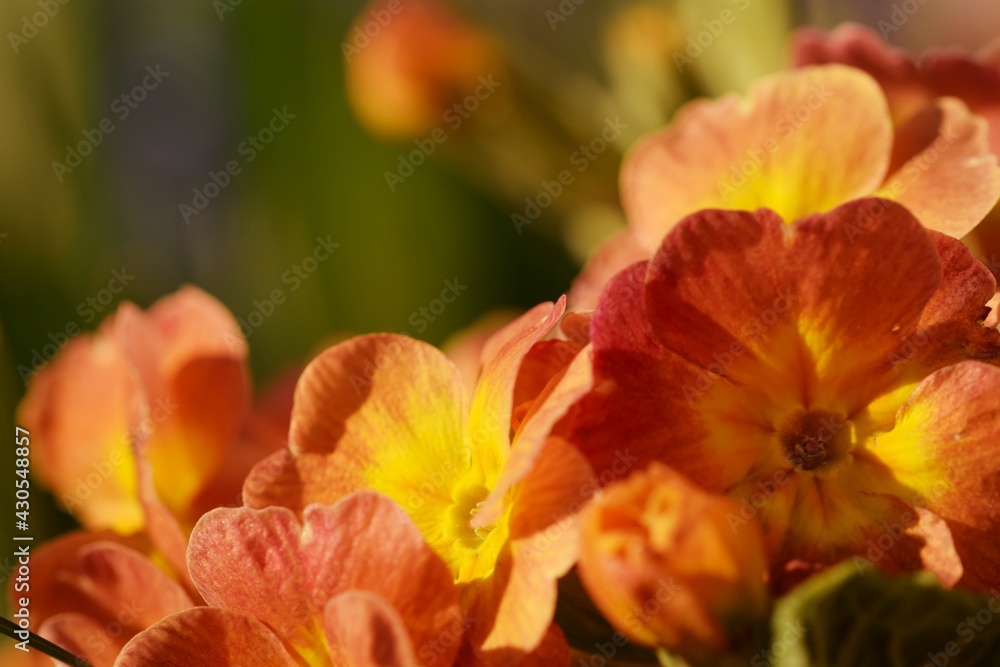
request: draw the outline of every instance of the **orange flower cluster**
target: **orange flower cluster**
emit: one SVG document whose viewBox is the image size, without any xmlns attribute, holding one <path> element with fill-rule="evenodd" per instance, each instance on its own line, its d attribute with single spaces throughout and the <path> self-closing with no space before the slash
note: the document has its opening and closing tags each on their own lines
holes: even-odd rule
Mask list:
<svg viewBox="0 0 1000 667">
<path fill-rule="evenodd" d="M 987 216 L 1000 197 L 1000 64 L 951 55 L 914 63 L 855 26 L 827 34 L 804 31 L 795 42 L 799 67 L 759 82 L 747 95 L 695 102 L 633 148 L 622 170 L 621 191 L 630 227 L 597 253 L 566 298 L 540 305 L 461 349 L 478 360 L 472 372 L 425 342 L 390 334 L 360 335 L 321 352 L 302 372 L 251 402 L 244 343 L 231 313 L 196 288 L 185 288 L 146 311 L 125 304 L 93 335 L 77 339 L 31 383 L 19 416 L 35 437 L 38 475 L 85 529 L 41 548 L 35 560 L 41 634 L 97 666 L 268 665 L 351 667 L 569 665 L 581 629 L 554 620 L 567 600 L 559 583 L 577 579 L 614 634 L 598 639 L 616 647 L 631 643 L 698 664 L 756 654 L 775 598 L 833 564 L 852 559 L 888 573 L 933 572 L 944 586 L 983 591 L 1000 588 L 1000 337 L 988 305 L 998 290 L 993 276 L 959 240 Z"/>
</svg>

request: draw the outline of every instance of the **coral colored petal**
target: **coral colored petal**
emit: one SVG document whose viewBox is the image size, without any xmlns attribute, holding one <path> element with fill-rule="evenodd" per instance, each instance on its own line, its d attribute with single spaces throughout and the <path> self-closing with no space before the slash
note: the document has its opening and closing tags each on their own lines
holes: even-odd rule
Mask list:
<svg viewBox="0 0 1000 667">
<path fill-rule="evenodd" d="M 557 422 L 565 416 L 572 405 L 591 389 L 593 380 L 591 354 L 589 349 L 579 353 L 557 381 L 553 381 L 537 400 L 514 437 L 509 454 L 502 470 L 489 495 L 473 519 L 472 526 L 479 527 L 495 523 L 503 513 L 505 498 L 511 488 L 534 470 L 545 447 L 550 433 Z"/>
<path fill-rule="evenodd" d="M 763 391 L 778 401 L 824 405 L 851 414 L 881 388 L 873 381 L 891 370 L 890 356 L 915 329 L 922 310 L 941 281 L 940 259 L 929 235 L 904 208 L 883 200 L 865 199 L 846 204 L 827 214 L 810 216 L 788 229 L 771 213 L 705 212 L 690 217 L 666 241 L 651 264 L 646 299 L 651 325 L 665 346 L 710 371 Z M 865 290 L 843 290 L 845 284 L 866 286 Z"/>
<path fill-rule="evenodd" d="M 388 498 L 372 492 L 358 492 L 331 506 L 312 505 L 306 508 L 302 525 L 294 513 L 284 508 L 250 509 L 217 509 L 205 516 L 192 534 L 189 559 L 192 576 L 208 603 L 246 613 L 264 622 L 298 652 L 312 653 L 323 643 L 318 631 L 327 601 L 348 589 L 362 589 L 382 596 L 401 614 L 416 647 L 445 630 L 458 615 L 458 598 L 448 568 L 430 549 L 405 512 Z"/>
<path fill-rule="evenodd" d="M 1000 522 L 996 509 L 1000 491 L 1000 467 L 997 463 L 1000 443 L 1000 410 L 996 398 L 1000 390 L 1000 368 L 979 362 L 968 361 L 944 369 L 930 376 L 920 385 L 900 412 L 898 423 L 892 431 L 879 436 L 873 453 L 893 470 L 900 482 L 919 494 L 928 509 L 947 521 L 964 568 L 963 585 L 978 589 L 1000 586 Z"/>
<path fill-rule="evenodd" d="M 309 364 L 298 383 L 289 444 L 293 453 L 336 454 L 325 464 L 323 488 L 303 487 L 303 505 L 313 502 L 330 502 L 357 489 L 370 486 L 393 496 L 419 486 L 429 475 L 447 465 L 457 472 L 469 468 L 471 454 L 467 445 L 465 396 L 456 367 L 440 352 L 430 345 L 402 336 L 383 334 L 358 337 L 330 348 Z"/>
<path fill-rule="evenodd" d="M 452 582 L 452 574 L 443 561 L 430 549 L 421 533 L 403 509 L 386 497 L 373 492 L 361 491 L 350 495 L 332 507 L 312 506 L 306 509 L 303 543 L 303 563 L 316 601 L 327 599 L 348 589 L 359 589 L 375 593 L 395 609 L 408 631 L 413 647 L 419 650 L 445 635 L 460 618 L 458 593 Z M 442 664 L 451 664 L 459 646 L 456 640 L 452 646 L 443 647 L 439 654 Z"/>
<path fill-rule="evenodd" d="M 93 667 L 112 667 L 122 649 L 135 633 L 131 632 L 124 633 L 117 631 L 118 626 L 112 626 L 116 631 L 113 635 L 107 631 L 109 626 L 96 620 L 92 617 L 80 614 L 67 613 L 58 615 L 47 620 L 39 627 L 38 634 L 71 653 L 75 656 L 84 660 Z M 48 662 L 48 664 L 63 664 Z"/>
<path fill-rule="evenodd" d="M 943 98 L 911 117 L 897 132 L 893 159 L 898 166 L 889 170 L 891 174 L 878 195 L 901 202 L 927 227 L 960 239 L 980 223 L 1000 197 L 1000 168 L 988 142 L 988 127 L 983 119 L 973 115 L 961 101 L 953 98 Z"/>
<path fill-rule="evenodd" d="M 194 665 L 210 665 L 214 667 L 296 667 L 297 663 L 287 652 L 275 634 L 265 625 L 253 618 L 230 610 L 205 607 L 198 607 L 171 616 L 137 636 L 128 643 L 115 663 L 115 667 L 190 667 Z"/>
<path fill-rule="evenodd" d="M 326 636 L 335 655 L 342 656 L 351 667 L 414 667 L 419 664 L 405 626 L 399 615 L 390 604 L 376 595 L 362 591 L 349 591 L 332 598 L 326 605 L 324 618 Z"/>
<path fill-rule="evenodd" d="M 143 526 L 142 508 L 135 497 L 136 480 L 129 438 L 129 416 L 125 405 L 131 387 L 127 361 L 106 327 L 94 335 L 82 335 L 69 342 L 60 355 L 30 381 L 27 393 L 19 409 L 18 423 L 29 429 L 33 436 L 33 471 L 80 523 L 93 530 L 111 528 L 122 533 L 134 532 Z M 94 378 L 100 378 L 101 391 L 93 390 Z"/>
<path fill-rule="evenodd" d="M 650 247 L 643 246 L 632 231 L 622 231 L 600 246 L 588 260 L 582 271 L 574 280 L 568 298 L 570 308 L 574 310 L 587 310 L 595 308 L 604 289 L 616 274 L 637 262 L 647 260 L 659 243 L 657 239 Z"/>
<path fill-rule="evenodd" d="M 543 338 L 557 325 L 565 310 L 566 297 L 561 297 L 556 304 L 546 303 L 538 305 L 493 336 L 485 345 L 483 351 L 483 371 L 473 395 L 468 421 L 473 451 L 473 464 L 483 471 L 482 478 L 491 481 L 495 480 L 504 462 L 509 444 L 510 424 L 514 403 L 514 388 L 521 363 L 533 345 Z"/>
<path fill-rule="evenodd" d="M 526 416 L 550 381 L 566 368 L 573 360 L 583 347 L 583 344 L 568 340 L 542 340 L 534 345 L 523 359 L 514 389 L 514 408 L 511 421 L 511 429 L 517 431 Z"/>
<path fill-rule="evenodd" d="M 632 228 L 646 248 L 655 249 L 665 233 L 687 215 L 707 207 L 751 211 L 763 207 L 774 209 L 789 223 L 807 214 L 827 211 L 847 201 L 873 193 L 884 180 L 891 150 L 892 129 L 884 96 L 874 80 L 862 72 L 837 65 L 796 70 L 772 76 L 753 87 L 745 101 L 732 94 L 713 102 L 694 101 L 680 112 L 672 126 L 642 141 L 626 160 L 621 179 L 623 203 Z M 831 128 L 838 128 L 836 140 L 830 135 Z"/>
<path fill-rule="evenodd" d="M 470 326 L 449 337 L 443 344 L 441 348 L 457 367 L 460 372 L 464 386 L 470 399 L 482 370 L 482 356 L 485 345 L 492 336 L 515 320 L 523 313 L 517 311 L 504 309 L 489 312 Z"/>
</svg>

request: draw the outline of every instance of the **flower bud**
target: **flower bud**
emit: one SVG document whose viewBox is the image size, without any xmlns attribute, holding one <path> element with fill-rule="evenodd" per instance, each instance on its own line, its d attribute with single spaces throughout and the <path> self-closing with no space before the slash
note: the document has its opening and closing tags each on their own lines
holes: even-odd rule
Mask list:
<svg viewBox="0 0 1000 667">
<path fill-rule="evenodd" d="M 593 601 L 612 624 L 637 643 L 667 649 L 694 660 L 708 660 L 742 647 L 768 612 L 769 602 L 765 580 L 767 562 L 762 531 L 754 521 L 731 529 L 728 517 L 741 511 L 738 504 L 729 497 L 709 494 L 667 466 L 657 463 L 610 487 L 588 508 L 583 521 L 580 575 Z"/>
</svg>

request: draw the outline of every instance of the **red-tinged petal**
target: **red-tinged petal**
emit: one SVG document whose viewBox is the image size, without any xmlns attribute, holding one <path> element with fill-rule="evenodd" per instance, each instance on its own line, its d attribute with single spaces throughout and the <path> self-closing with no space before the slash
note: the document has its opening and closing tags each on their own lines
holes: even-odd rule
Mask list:
<svg viewBox="0 0 1000 667">
<path fill-rule="evenodd" d="M 591 351 L 587 349 L 578 354 L 557 380 L 553 381 L 537 399 L 515 435 L 507 460 L 490 492 L 472 521 L 474 528 L 494 524 L 504 512 L 506 497 L 511 488 L 535 470 L 553 428 L 567 413 L 573 404 L 591 389 L 593 377 L 592 370 Z"/>
<path fill-rule="evenodd" d="M 559 626 L 553 623 L 549 628 L 540 645 L 520 663 L 521 667 L 557 667 L 570 665 L 570 649 L 566 638 Z"/>
<path fill-rule="evenodd" d="M 968 361 L 941 370 L 927 378 L 916 390 L 901 410 L 897 424 L 890 432 L 880 435 L 873 453 L 894 472 L 900 483 L 912 489 L 928 509 L 947 521 L 964 569 L 961 585 L 981 590 L 1000 585 L 1000 519 L 996 509 L 1000 498 L 1000 466 L 997 462 L 1000 439 L 1000 405 L 996 400 L 1000 387 L 1000 368 L 978 362 Z"/>
<path fill-rule="evenodd" d="M 287 652 L 278 638 L 268 627 L 251 617 L 230 610 L 205 607 L 199 607 L 175 614 L 135 637 L 127 644 L 115 663 L 115 667 L 191 667 L 195 665 L 210 665 L 214 667 L 297 667 L 298 663 Z"/>
<path fill-rule="evenodd" d="M 916 328 L 923 309 L 942 280 L 939 256 L 929 235 L 905 208 L 884 200 L 868 199 L 848 203 L 831 212 L 802 219 L 789 230 L 770 212 L 747 213 L 705 212 L 690 217 L 665 243 L 651 264 L 645 298 L 651 326 L 665 346 L 708 370 L 763 392 L 773 404 L 822 405 L 851 415 L 882 389 L 878 380 L 891 370 L 891 355 Z M 843 285 L 866 285 L 865 289 L 844 290 Z"/>
<path fill-rule="evenodd" d="M 792 56 L 793 65 L 798 67 L 839 63 L 857 68 L 871 75 L 885 91 L 894 120 L 899 124 L 927 104 L 933 98 L 920 82 L 916 65 L 910 57 L 902 51 L 888 45 L 873 31 L 865 26 L 848 23 L 840 26 L 828 34 L 817 28 L 807 27 L 799 29 L 793 37 Z"/>
<path fill-rule="evenodd" d="M 325 632 L 334 654 L 343 657 L 351 667 L 415 667 L 419 664 L 405 626 L 399 615 L 390 604 L 376 595 L 362 591 L 348 591 L 330 599 L 325 609 Z"/>
<path fill-rule="evenodd" d="M 988 142 L 988 127 L 984 119 L 970 113 L 965 104 L 954 98 L 942 98 L 914 115 L 897 131 L 894 149 L 894 158 L 888 179 L 879 191 L 878 195 L 901 202 L 927 227 L 960 238 L 976 227 L 993 207 L 1000 195 L 1000 168 Z"/>
<path fill-rule="evenodd" d="M 648 260 L 659 241 L 654 241 L 653 247 L 647 247 L 640 242 L 634 233 L 629 230 L 619 233 L 600 246 L 588 260 L 582 271 L 574 280 L 568 296 L 569 307 L 574 310 L 589 310 L 595 308 L 604 289 L 615 275 L 636 262 Z"/>
<path fill-rule="evenodd" d="M 143 524 L 142 509 L 135 496 L 136 483 L 129 437 L 129 417 L 126 405 L 131 386 L 126 359 L 106 327 L 94 335 L 82 335 L 71 341 L 59 356 L 30 381 L 27 394 L 19 409 L 18 422 L 33 433 L 33 471 L 80 523 L 93 530 L 111 528 L 123 534 L 137 531 Z M 94 391 L 95 377 L 100 379 L 101 391 Z"/>
<path fill-rule="evenodd" d="M 827 211 L 847 201 L 872 194 L 884 180 L 892 146 L 892 129 L 884 96 L 875 81 L 861 71 L 840 66 L 827 66 L 784 72 L 758 83 L 744 101 L 733 94 L 713 102 L 695 101 L 680 112 L 672 126 L 640 143 L 626 160 L 621 179 L 623 203 L 632 228 L 646 248 L 655 249 L 665 233 L 687 215 L 707 207 L 751 211 L 763 207 L 774 209 L 789 223 L 807 214 Z M 838 141 L 830 141 L 829 130 L 834 127 L 842 129 Z"/>
<path fill-rule="evenodd" d="M 556 304 L 546 303 L 538 305 L 493 336 L 485 345 L 483 351 L 483 372 L 477 385 L 472 399 L 468 421 L 472 445 L 474 449 L 473 464 L 483 471 L 482 478 L 491 482 L 496 479 L 504 462 L 509 444 L 510 422 L 514 404 L 514 391 L 518 370 L 532 346 L 553 330 L 565 311 L 566 298 L 562 297 Z"/>
<path fill-rule="evenodd" d="M 995 54 L 986 49 L 979 55 L 956 53 L 952 51 L 930 52 L 918 60 L 887 44 L 871 29 L 855 24 L 845 24 L 826 34 L 814 28 L 803 28 L 796 33 L 793 42 L 793 61 L 797 66 L 836 63 L 843 63 L 862 70 L 873 76 L 885 92 L 895 122 L 900 125 L 936 98 L 949 96 L 962 99 L 973 112 L 986 118 L 991 127 L 992 152 L 1000 153 L 1000 105 L 1000 67 Z"/>
<path fill-rule="evenodd" d="M 330 598 L 356 588 L 374 593 L 390 602 L 403 619 L 415 647 L 442 633 L 458 615 L 458 597 L 448 568 L 430 549 L 405 512 L 386 497 L 370 492 L 359 492 L 332 506 L 307 506 L 302 525 L 291 511 L 284 508 L 216 510 L 206 515 L 192 534 L 189 558 L 192 575 L 206 600 L 213 604 L 249 614 L 267 624 L 298 652 L 312 652 L 321 641 L 316 624 Z"/>
<path fill-rule="evenodd" d="M 572 410 L 572 433 L 570 439 L 589 459 L 595 471 L 611 470 L 620 458 L 637 458 L 636 467 L 645 467 L 649 462 L 671 457 L 687 445 L 689 452 L 680 456 L 687 460 L 704 459 L 706 470 L 716 469 L 719 463 L 699 455 L 692 443 L 698 443 L 704 434 L 685 394 L 686 389 L 694 387 L 700 378 L 692 365 L 663 348 L 651 331 L 646 316 L 646 305 L 643 297 L 647 267 L 645 262 L 634 265 L 613 278 L 592 318 L 594 389 Z"/>
<path fill-rule="evenodd" d="M 571 341 L 554 339 L 540 341 L 533 346 L 523 360 L 519 370 L 514 390 L 513 410 L 510 428 L 516 432 L 542 392 L 552 379 L 565 369 L 583 348 L 583 344 Z"/>
</svg>

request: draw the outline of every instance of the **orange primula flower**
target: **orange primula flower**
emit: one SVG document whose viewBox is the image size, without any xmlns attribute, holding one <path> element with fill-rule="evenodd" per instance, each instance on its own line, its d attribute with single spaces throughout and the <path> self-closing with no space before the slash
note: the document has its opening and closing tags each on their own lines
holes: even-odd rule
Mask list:
<svg viewBox="0 0 1000 667">
<path fill-rule="evenodd" d="M 245 482 L 245 501 L 250 506 L 282 505 L 299 511 L 311 502 L 330 503 L 358 489 L 373 489 L 392 497 L 409 513 L 433 549 L 446 561 L 461 592 L 464 613 L 474 621 L 468 633 L 476 660 L 506 664 L 534 651 L 548 651 L 542 640 L 558 641 L 560 636 L 549 631 L 555 608 L 556 580 L 572 567 L 577 553 L 576 514 L 593 490 L 590 468 L 576 450 L 560 440 L 547 438 L 552 426 L 589 386 L 589 354 L 581 353 L 560 376 L 561 380 L 549 384 L 510 438 L 516 373 L 528 349 L 553 328 L 563 311 L 563 305 L 541 304 L 493 336 L 484 347 L 482 373 L 470 402 L 455 365 L 433 347 L 402 335 L 364 335 L 329 349 L 308 366 L 297 388 L 289 442 L 290 450 L 261 463 Z"/>
<path fill-rule="evenodd" d="M 983 324 L 996 282 L 959 241 L 924 229 L 905 208 L 886 200 L 866 199 L 788 224 L 770 210 L 750 212 L 704 211 L 686 218 L 667 236 L 654 258 L 624 271 L 608 287 L 592 319 L 595 389 L 579 404 L 571 436 L 598 470 L 612 458 L 614 448 L 626 441 L 643 461 L 664 461 L 712 493 L 728 493 L 741 501 L 741 512 L 733 517 L 734 531 L 756 516 L 764 527 L 779 586 L 785 573 L 815 569 L 856 555 L 892 572 L 929 568 L 946 583 L 982 588 L 1000 583 L 1000 535 L 997 394 L 1000 389 L 1000 332 Z"/>
<path fill-rule="evenodd" d="M 755 84 L 744 99 L 734 93 L 713 101 L 698 100 L 681 109 L 670 126 L 644 139 L 626 156 L 621 175 L 622 202 L 629 220 L 629 230 L 612 239 L 597 252 L 573 287 L 573 307 L 592 307 L 607 280 L 631 262 L 648 258 L 668 231 L 686 216 L 703 209 L 748 210 L 771 208 L 789 223 L 809 214 L 825 212 L 859 197 L 876 196 L 895 200 L 907 207 L 924 226 L 959 238 L 979 224 L 1000 197 L 1000 169 L 989 144 L 987 123 L 956 98 L 936 99 L 895 128 L 886 96 L 874 79 L 863 71 L 838 64 L 780 72 Z"/>
<path fill-rule="evenodd" d="M 31 381 L 18 418 L 35 435 L 34 469 L 39 478 L 86 528 L 128 534 L 146 530 L 172 567 L 183 574 L 184 537 L 204 511 L 219 505 L 238 503 L 242 480 L 253 464 L 280 448 L 290 405 L 286 404 L 284 421 L 270 406 L 283 404 L 280 386 L 251 413 L 246 344 L 232 315 L 218 301 L 195 287 L 186 287 L 154 303 L 145 313 L 127 302 L 93 334 L 84 334 L 71 341 L 60 355 Z"/>
<path fill-rule="evenodd" d="M 188 554 L 192 579 L 209 606 L 192 608 L 170 616 L 131 639 L 114 664 L 118 667 L 211 665 L 215 667 L 281 666 L 338 667 L 375 667 L 381 665 L 451 665 L 459 649 L 462 626 L 457 594 L 448 570 L 404 512 L 388 498 L 372 492 L 358 492 L 329 507 L 312 505 L 304 509 L 301 522 L 291 510 L 276 507 L 259 510 L 245 508 L 212 510 L 201 519 L 192 534 Z"/>
<path fill-rule="evenodd" d="M 684 657 L 701 661 L 714 659 L 732 651 L 754 646 L 754 639 L 770 608 L 766 582 L 767 560 L 762 532 L 757 524 L 750 524 L 738 533 L 731 529 L 730 517 L 741 510 L 733 498 L 709 494 L 664 465 L 654 462 L 645 470 L 611 486 L 584 513 L 579 575 L 598 608 L 627 638 L 647 646 L 668 648 Z"/>
</svg>

